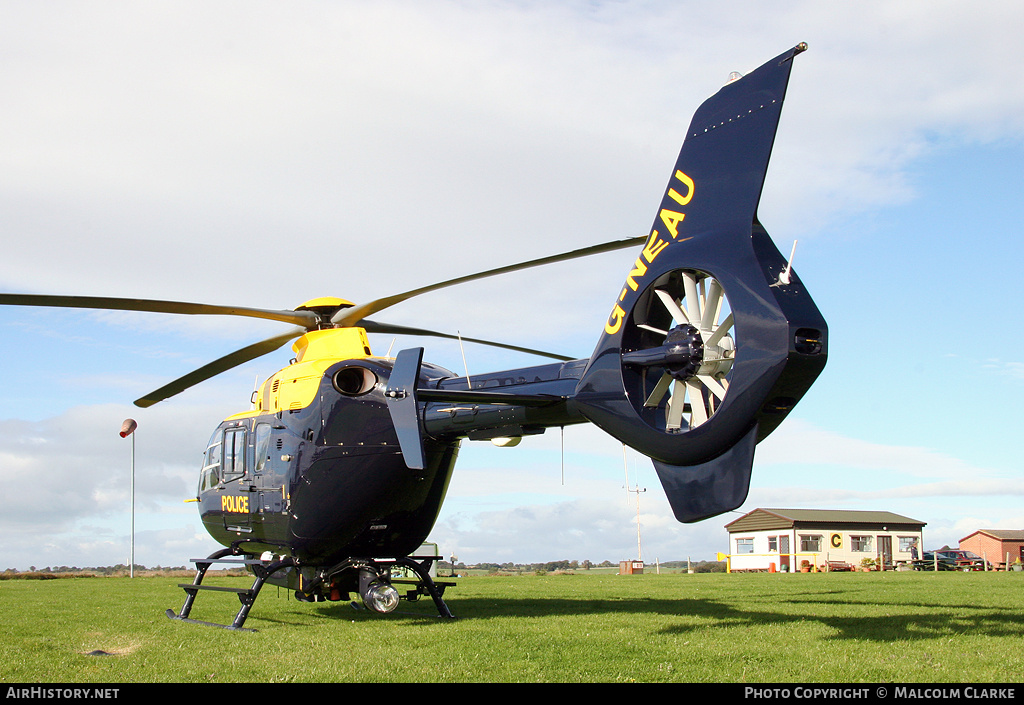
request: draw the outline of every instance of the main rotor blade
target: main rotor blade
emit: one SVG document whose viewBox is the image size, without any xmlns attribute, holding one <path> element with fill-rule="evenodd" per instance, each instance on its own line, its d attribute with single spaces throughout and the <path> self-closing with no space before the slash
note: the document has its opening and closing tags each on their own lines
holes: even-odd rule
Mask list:
<svg viewBox="0 0 1024 705">
<path fill-rule="evenodd" d="M 251 317 L 295 324 L 307 329 L 317 324 L 318 319 L 315 313 L 308 311 L 275 310 L 169 301 L 125 298 L 0 293 L 0 305 L 77 308 L 200 315 L 227 315 Z"/>
<path fill-rule="evenodd" d="M 646 236 L 625 239 L 575 250 L 567 253 L 545 257 L 465 276 L 426 286 L 403 293 L 386 297 L 339 311 L 332 319 L 333 324 L 343 326 L 354 326 L 365 317 L 373 314 L 418 295 L 463 283 L 520 270 L 635 246 L 646 243 Z"/>
<path fill-rule="evenodd" d="M 294 328 L 290 332 L 269 338 L 226 355 L 160 388 L 135 401 L 135 405 L 144 408 L 175 395 L 222 372 L 274 351 L 281 347 L 293 339 L 307 332 L 305 328 Z"/>
<path fill-rule="evenodd" d="M 537 355 L 564 361 L 569 361 L 577 358 L 538 350 L 491 341 L 456 335 L 448 334 L 430 330 L 397 325 L 377 323 L 365 319 L 360 322 L 360 326 L 369 333 L 378 333 L 400 335 L 429 336 L 448 339 L 454 339 Z"/>
</svg>

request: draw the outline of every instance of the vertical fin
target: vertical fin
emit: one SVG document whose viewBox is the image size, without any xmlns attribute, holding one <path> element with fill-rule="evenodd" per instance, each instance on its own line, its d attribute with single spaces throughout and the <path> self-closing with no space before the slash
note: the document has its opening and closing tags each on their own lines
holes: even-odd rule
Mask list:
<svg viewBox="0 0 1024 705">
<path fill-rule="evenodd" d="M 787 264 L 757 220 L 757 210 L 779 122 L 794 57 L 807 48 L 801 43 L 719 90 L 695 111 L 639 258 L 615 292 L 616 300 L 572 401 L 584 416 L 619 440 L 668 466 L 700 466 L 718 458 L 745 437 L 753 424 L 759 429 L 758 441 L 770 432 L 801 397 L 825 362 L 824 343 L 813 357 L 793 348 L 793 331 L 806 329 L 823 342 L 826 325 L 793 271 L 786 289 L 770 287 Z M 654 405 L 644 405 L 659 374 L 648 384 L 644 371 L 658 367 L 642 356 L 667 356 L 667 343 L 652 344 L 651 331 L 671 322 L 656 317 L 667 305 L 679 310 L 677 320 L 699 325 L 694 319 L 699 292 L 695 280 L 696 271 L 713 280 L 729 302 L 736 346 L 727 393 L 719 394 L 714 416 L 688 430 L 674 422 L 659 428 Z M 676 368 L 675 380 L 698 390 L 697 379 Z M 784 395 L 785 403 L 772 403 L 766 413 L 765 404 Z M 691 411 L 704 419 L 702 407 Z M 698 352 L 687 352 L 699 363 Z M 677 288 L 673 301 L 667 291 Z M 688 306 L 675 304 L 684 297 Z M 712 335 L 703 344 L 716 343 Z"/>
</svg>

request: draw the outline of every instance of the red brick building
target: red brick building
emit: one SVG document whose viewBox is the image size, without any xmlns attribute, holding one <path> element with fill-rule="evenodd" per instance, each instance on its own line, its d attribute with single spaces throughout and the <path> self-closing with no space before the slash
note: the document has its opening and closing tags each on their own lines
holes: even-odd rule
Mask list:
<svg viewBox="0 0 1024 705">
<path fill-rule="evenodd" d="M 1009 563 L 1024 562 L 1024 530 L 981 529 L 959 540 L 959 549 L 973 552 L 994 564 L 1001 565 L 1009 559 Z"/>
</svg>

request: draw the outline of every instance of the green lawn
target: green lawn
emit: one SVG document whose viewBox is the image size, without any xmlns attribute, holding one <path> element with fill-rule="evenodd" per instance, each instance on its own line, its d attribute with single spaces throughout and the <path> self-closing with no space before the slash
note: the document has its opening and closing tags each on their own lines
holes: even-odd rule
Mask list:
<svg viewBox="0 0 1024 705">
<path fill-rule="evenodd" d="M 457 620 L 439 620 L 429 600 L 401 604 L 402 614 L 378 616 L 343 603 L 301 604 L 273 586 L 265 589 L 246 624 L 257 633 L 234 632 L 168 620 L 163 610 L 180 608 L 184 595 L 176 578 L 92 578 L 0 581 L 0 682 L 234 682 L 238 681 L 599 682 L 1019 682 L 1024 660 L 1024 573 L 649 574 L 632 576 L 582 574 L 464 578 L 445 595 Z M 232 595 L 201 594 L 191 616 L 210 621 L 230 621 L 239 602 Z M 246 587 L 250 580 L 219 578 Z M 106 656 L 86 655 L 95 650 L 111 653 Z"/>
</svg>

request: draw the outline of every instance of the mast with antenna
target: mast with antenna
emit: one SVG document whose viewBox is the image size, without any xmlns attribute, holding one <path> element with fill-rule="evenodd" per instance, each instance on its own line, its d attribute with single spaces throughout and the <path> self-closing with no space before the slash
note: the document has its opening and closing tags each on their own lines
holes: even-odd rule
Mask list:
<svg viewBox="0 0 1024 705">
<path fill-rule="evenodd" d="M 638 483 L 632 490 L 629 486 L 627 453 L 625 444 L 623 444 L 623 451 L 624 467 L 626 482 L 625 488 L 627 493 L 627 505 L 629 493 L 636 493 L 636 512 L 637 534 L 637 561 L 643 562 L 642 555 L 641 528 L 640 523 L 640 494 L 647 491 L 646 488 L 640 488 Z"/>
</svg>

